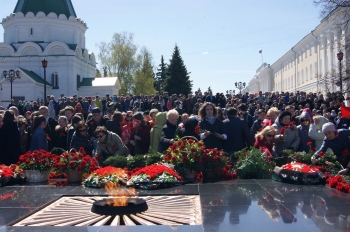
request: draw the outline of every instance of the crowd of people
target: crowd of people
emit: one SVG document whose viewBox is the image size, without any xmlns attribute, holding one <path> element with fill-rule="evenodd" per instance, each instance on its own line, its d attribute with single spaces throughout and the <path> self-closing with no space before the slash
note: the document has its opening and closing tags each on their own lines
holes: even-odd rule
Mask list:
<svg viewBox="0 0 350 232">
<path fill-rule="evenodd" d="M 100 154 L 100 162 L 111 156 L 120 155 L 124 156 L 159 152 L 163 153 L 179 138 L 191 138 L 203 141 L 207 148 L 217 148 L 230 154 L 247 147 L 254 146 L 271 156 L 276 157 L 281 156 L 284 149 L 309 152 L 311 147 L 315 147 L 316 151 L 312 159 L 313 163 L 320 156 L 321 152 L 333 152 L 345 168 L 342 172 L 346 174 L 350 169 L 349 159 L 342 155 L 345 149 L 350 150 L 350 117 L 342 117 L 341 104 L 346 100 L 341 93 L 327 93 L 325 97 L 320 93 L 308 93 L 298 91 L 294 93 L 275 92 L 252 94 L 247 93 L 234 95 L 218 93 L 214 96 L 211 92 L 202 93 L 197 91 L 194 95 L 170 95 L 166 92 L 159 94 L 145 96 L 123 95 L 83 97 L 67 97 L 63 95 L 56 101 L 54 96 L 48 96 L 43 105 L 37 101 L 17 102 L 12 101 L 6 109 L 0 109 L 0 163 L 10 164 L 18 162 L 18 157 L 28 151 L 43 149 L 48 151 L 59 148 L 66 150 L 83 148 L 89 154 L 93 155 Z"/>
</svg>

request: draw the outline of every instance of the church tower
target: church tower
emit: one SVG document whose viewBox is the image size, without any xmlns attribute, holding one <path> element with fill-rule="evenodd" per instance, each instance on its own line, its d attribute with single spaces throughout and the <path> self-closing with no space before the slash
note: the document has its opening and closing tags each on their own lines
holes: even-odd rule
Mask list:
<svg viewBox="0 0 350 232">
<path fill-rule="evenodd" d="M 3 75 L 3 70 L 19 70 L 21 74 L 20 79 L 13 80 L 13 94 L 15 101 L 20 100 L 39 100 L 43 99 L 44 73 L 41 63 L 45 58 L 48 62 L 46 70 L 46 76 L 47 94 L 58 97 L 61 93 L 68 97 L 78 93 L 83 88 L 82 83 L 86 83 L 89 78 L 95 78 L 96 61 L 94 54 L 89 52 L 85 45 L 85 33 L 88 28 L 85 22 L 78 18 L 73 6 L 71 0 L 18 0 L 13 12 L 1 21 L 4 29 L 4 42 L 0 44 L 0 101 L 5 102 L 10 101 L 10 84 Z"/>
</svg>

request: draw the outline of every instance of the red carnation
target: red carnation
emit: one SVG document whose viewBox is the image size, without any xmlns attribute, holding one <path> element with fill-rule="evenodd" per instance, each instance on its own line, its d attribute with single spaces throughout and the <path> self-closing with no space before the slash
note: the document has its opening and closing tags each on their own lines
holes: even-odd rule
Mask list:
<svg viewBox="0 0 350 232">
<path fill-rule="evenodd" d="M 195 132 L 196 134 L 200 134 L 200 126 L 197 125 L 195 128 Z"/>
<path fill-rule="evenodd" d="M 75 163 L 74 162 L 70 162 L 69 165 L 70 167 L 74 167 Z"/>
<path fill-rule="evenodd" d="M 79 151 L 82 152 L 84 152 L 84 147 L 80 147 Z"/>
<path fill-rule="evenodd" d="M 342 152 L 343 157 L 344 156 L 347 156 L 348 154 L 348 149 L 346 147 Z"/>
<path fill-rule="evenodd" d="M 195 148 L 191 148 L 190 150 L 192 153 L 196 152 L 196 149 Z"/>
<path fill-rule="evenodd" d="M 311 150 L 313 153 L 317 151 L 316 148 L 312 148 Z"/>
<path fill-rule="evenodd" d="M 83 167 L 79 165 L 77 168 L 78 171 L 82 171 Z"/>
<path fill-rule="evenodd" d="M 92 127 L 94 124 L 94 122 L 92 121 L 89 123 Z"/>
<path fill-rule="evenodd" d="M 308 141 L 310 142 L 307 142 L 308 147 L 309 146 L 312 146 L 312 142 Z"/>
<path fill-rule="evenodd" d="M 172 162 L 176 162 L 176 156 L 173 156 L 171 159 Z"/>
<path fill-rule="evenodd" d="M 284 134 L 285 130 L 286 129 L 282 128 L 281 127 L 280 132 L 281 135 Z"/>
<path fill-rule="evenodd" d="M 320 151 L 318 155 L 321 157 L 325 156 L 324 155 L 324 152 L 321 151 L 321 153 Z"/>
</svg>

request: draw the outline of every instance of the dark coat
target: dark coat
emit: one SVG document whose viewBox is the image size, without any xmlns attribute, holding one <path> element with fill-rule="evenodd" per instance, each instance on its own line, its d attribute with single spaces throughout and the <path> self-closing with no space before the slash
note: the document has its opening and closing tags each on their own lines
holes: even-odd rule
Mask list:
<svg viewBox="0 0 350 232">
<path fill-rule="evenodd" d="M 310 146 L 307 145 L 308 142 L 312 142 L 312 146 L 311 146 L 313 149 L 316 145 L 315 140 L 311 139 L 308 134 L 309 134 L 309 126 L 305 127 L 305 126 L 300 125 L 296 128 L 298 128 L 298 132 L 300 140 L 300 142 L 298 150 L 299 151 L 309 152 L 310 151 Z"/>
<path fill-rule="evenodd" d="M 105 120 L 102 116 L 100 120 L 98 123 L 92 118 L 88 121 L 87 120 L 88 128 L 88 132 L 89 138 L 94 137 L 95 137 L 95 131 L 98 126 L 106 126 L 106 118 Z"/>
<path fill-rule="evenodd" d="M 160 141 L 158 147 L 158 152 L 164 153 L 162 152 L 164 152 L 168 149 L 171 144 L 170 145 L 170 140 L 175 138 L 175 134 L 177 131 L 177 126 L 172 124 L 171 123 L 167 121 L 163 128 L 162 133 L 161 131 L 161 136 Z"/>
<path fill-rule="evenodd" d="M 135 140 L 138 144 L 141 154 L 147 154 L 150 146 L 150 135 L 151 127 L 148 121 L 146 125 L 141 125 L 136 128 L 134 132 L 134 135 L 140 136 L 141 140 Z M 136 155 L 138 155 L 137 153 Z"/>
<path fill-rule="evenodd" d="M 79 151 L 79 150 L 82 146 L 87 154 L 91 154 L 92 148 L 92 146 L 87 136 L 83 136 L 78 133 L 74 132 L 70 146 L 70 148 L 74 148 L 75 150 Z"/>
<path fill-rule="evenodd" d="M 2 127 L 0 129 L 0 164 L 3 164 L 2 163 L 6 165 L 15 164 L 18 160 L 19 157 L 21 153 L 20 138 L 20 134 L 18 130 L 17 124 L 15 122 L 11 123 L 4 123 Z"/>
<path fill-rule="evenodd" d="M 118 123 L 120 122 L 109 120 L 106 121 L 106 126 L 107 130 L 117 134 L 120 138 L 122 137 L 121 134 L 121 125 Z"/>
<path fill-rule="evenodd" d="M 244 148 L 248 147 L 253 145 L 253 140 L 248 127 L 246 123 L 237 117 L 229 116 L 228 119 L 224 120 L 223 123 L 225 129 L 226 127 L 227 133 L 227 139 L 225 142 L 224 150 L 231 153 L 234 152 L 241 150 Z"/>
<path fill-rule="evenodd" d="M 54 131 L 54 135 L 52 139 L 53 141 L 53 147 L 60 148 L 64 149 L 65 151 L 67 148 L 67 135 L 68 133 L 67 128 L 60 128 Z"/>
<path fill-rule="evenodd" d="M 339 135 L 335 138 L 332 140 L 327 140 L 327 138 L 324 139 L 321 148 L 315 153 L 316 157 L 321 151 L 325 153 L 329 147 L 330 148 L 331 148 L 333 152 L 337 157 L 341 157 L 342 155 L 343 150 L 347 148 L 350 152 L 350 130 L 348 129 L 341 129 L 337 131 L 339 131 Z"/>
<path fill-rule="evenodd" d="M 252 136 L 254 137 L 257 132 L 264 127 L 262 125 L 262 120 L 259 120 L 259 119 L 255 121 L 252 126 L 250 130 Z"/>
<path fill-rule="evenodd" d="M 201 130 L 211 131 L 210 132 L 212 133 L 209 135 L 203 140 L 206 147 L 207 148 L 211 149 L 213 148 L 217 148 L 218 150 L 222 150 L 224 147 L 224 140 L 217 137 L 216 137 L 215 133 L 224 134 L 228 135 L 227 134 L 227 131 L 223 122 L 217 119 L 215 121 L 213 125 L 212 125 L 205 119 L 199 122 L 199 123 Z"/>
<path fill-rule="evenodd" d="M 34 132 L 32 136 L 31 142 L 30 145 L 30 151 L 39 150 L 44 150 L 48 151 L 48 143 L 46 135 L 47 135 L 44 130 L 40 127 L 37 127 Z"/>
</svg>

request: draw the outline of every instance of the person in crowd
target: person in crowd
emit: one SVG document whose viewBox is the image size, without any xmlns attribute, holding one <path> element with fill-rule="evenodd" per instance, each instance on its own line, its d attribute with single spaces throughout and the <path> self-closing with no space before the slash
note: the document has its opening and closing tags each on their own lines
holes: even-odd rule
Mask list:
<svg viewBox="0 0 350 232">
<path fill-rule="evenodd" d="M 67 149 L 67 143 L 68 129 L 67 120 L 66 116 L 60 116 L 58 119 L 58 124 L 55 129 L 53 137 L 53 147 L 57 148 L 61 148 L 65 150 Z"/>
<path fill-rule="evenodd" d="M 299 118 L 296 116 L 295 111 L 295 107 L 293 105 L 289 105 L 285 107 L 285 111 L 286 110 L 290 112 L 292 116 L 291 121 L 295 123 L 296 126 L 300 125 Z M 310 112 L 308 112 L 310 116 L 311 117 L 312 117 L 312 113 Z"/>
<path fill-rule="evenodd" d="M 325 136 L 323 132 L 322 131 L 322 127 L 324 124 L 330 122 L 324 117 L 319 115 L 315 115 L 317 116 L 314 116 L 314 123 L 310 125 L 309 130 L 309 134 L 308 132 L 309 137 L 315 141 L 315 146 L 317 150 L 320 149 L 323 142 Z M 328 152 L 332 152 L 330 148 L 326 151 Z"/>
<path fill-rule="evenodd" d="M 18 120 L 18 126 L 20 134 L 20 138 L 21 154 L 23 154 L 27 152 L 28 150 L 28 134 L 27 130 L 28 126 L 27 121 L 24 117 L 23 119 Z"/>
<path fill-rule="evenodd" d="M 3 124 L 0 129 L 0 164 L 2 163 L 6 165 L 8 165 L 13 164 L 17 162 L 20 154 L 21 154 L 20 139 L 20 134 L 17 126 L 17 122 L 15 120 L 15 116 L 13 112 L 11 111 L 5 111 L 3 118 Z"/>
<path fill-rule="evenodd" d="M 156 115 L 158 114 L 158 110 L 156 109 L 152 109 L 149 114 L 150 118 L 149 124 L 150 122 L 150 124 L 152 128 L 155 124 Z"/>
<path fill-rule="evenodd" d="M 274 107 L 270 108 L 267 112 L 267 114 L 268 120 L 264 121 L 264 123 L 263 127 L 270 126 L 272 126 L 275 122 L 277 118 L 278 117 L 280 112 L 276 107 Z"/>
<path fill-rule="evenodd" d="M 71 121 L 71 124 L 68 124 L 67 138 L 67 142 L 66 142 L 68 150 L 69 149 L 71 148 L 70 146 L 74 132 L 76 131 L 76 127 L 79 122 L 82 121 L 83 121 L 81 117 L 77 115 L 74 115 Z"/>
<path fill-rule="evenodd" d="M 88 131 L 90 142 L 93 143 L 96 138 L 95 139 L 95 134 L 94 132 L 98 126 L 106 126 L 106 120 L 102 117 L 102 113 L 101 109 L 96 107 L 92 111 L 93 116 L 91 120 L 87 121 L 88 127 Z"/>
<path fill-rule="evenodd" d="M 238 106 L 238 110 L 243 114 L 243 118 L 246 123 L 247 123 L 249 129 L 250 128 L 251 128 L 254 122 L 252 116 L 247 113 L 247 105 L 243 103 Z"/>
<path fill-rule="evenodd" d="M 117 134 L 120 137 L 122 137 L 121 129 L 121 125 L 124 119 L 124 118 L 121 112 L 119 111 L 114 111 L 112 117 L 111 115 L 111 120 L 107 120 L 106 122 L 106 126 L 107 130 Z"/>
<path fill-rule="evenodd" d="M 334 120 L 334 124 L 335 124 L 337 129 L 349 129 L 350 123 L 350 119 L 348 118 L 346 118 L 342 117 L 342 113 L 340 110 L 338 113 L 338 118 L 337 116 Z"/>
<path fill-rule="evenodd" d="M 38 111 L 40 106 L 38 102 L 36 101 L 33 102 L 33 107 L 32 111 Z"/>
<path fill-rule="evenodd" d="M 0 113 L 0 129 L 3 125 L 3 120 L 4 114 Z"/>
<path fill-rule="evenodd" d="M 84 113 L 84 119 L 88 120 L 87 119 L 87 117 L 89 113 L 90 104 L 85 96 L 83 99 L 82 106 Z"/>
<path fill-rule="evenodd" d="M 173 110 L 168 111 L 166 116 L 167 118 L 166 124 L 164 126 L 161 133 L 158 149 L 158 152 L 162 152 L 161 153 L 165 152 L 168 148 L 168 147 L 174 143 L 174 139 L 176 135 L 177 131 L 177 126 L 179 115 L 178 111 L 174 110 L 176 109 L 171 109 Z"/>
<path fill-rule="evenodd" d="M 54 107 L 54 101 L 52 100 L 50 100 L 48 106 L 47 105 L 48 109 L 48 116 L 52 118 L 56 116 L 55 107 L 54 109 L 55 105 Z"/>
<path fill-rule="evenodd" d="M 148 152 L 150 144 L 150 133 L 151 127 L 149 123 L 144 120 L 143 115 L 139 112 L 133 115 L 133 119 L 137 121 L 137 123 L 133 133 L 133 139 L 129 141 L 134 147 L 134 154 L 137 155 L 149 153 Z"/>
<path fill-rule="evenodd" d="M 181 121 L 178 126 L 182 128 L 184 128 L 184 125 L 187 120 L 188 120 L 189 116 L 187 113 L 183 113 L 181 116 Z"/>
<path fill-rule="evenodd" d="M 49 110 L 47 106 L 41 106 L 39 109 L 40 114 L 44 116 L 46 119 L 47 126 L 44 129 L 45 133 L 47 134 L 48 142 L 48 150 L 50 151 L 53 147 L 53 141 L 51 138 L 53 137 L 54 131 L 55 129 L 58 124 L 57 120 L 53 117 L 49 117 Z"/>
<path fill-rule="evenodd" d="M 92 113 L 92 110 L 98 107 L 97 106 L 95 103 L 95 99 L 94 97 L 91 101 L 89 109 L 89 112 Z"/>
<path fill-rule="evenodd" d="M 81 103 L 79 101 L 75 106 L 73 114 L 80 113 L 84 116 L 84 112 L 85 113 L 83 108 L 82 107 Z"/>
<path fill-rule="evenodd" d="M 224 143 L 224 149 L 226 152 L 233 153 L 247 147 L 253 146 L 253 142 L 247 123 L 237 118 L 237 115 L 238 111 L 234 108 L 231 107 L 227 109 L 227 119 L 223 121 L 223 125 L 226 131 L 227 138 Z"/>
<path fill-rule="evenodd" d="M 334 124 L 329 122 L 322 125 L 322 132 L 324 133 L 325 137 L 322 144 L 320 150 L 316 151 L 311 159 L 312 162 L 315 163 L 317 158 L 321 156 L 321 152 L 324 153 L 326 152 L 328 148 L 331 148 L 333 152 L 336 156 L 339 163 L 346 169 L 340 170 L 339 174 L 349 173 L 350 167 L 349 159 L 350 143 L 350 129 L 341 129 L 337 130 Z"/>
<path fill-rule="evenodd" d="M 72 118 L 74 114 L 74 108 L 71 106 L 66 106 L 64 109 L 64 113 L 67 118 L 68 125 L 69 124 L 71 124 Z"/>
<path fill-rule="evenodd" d="M 260 109 L 257 111 L 258 115 L 258 119 L 255 121 L 254 121 L 253 125 L 250 130 L 251 131 L 251 135 L 254 136 L 255 136 L 255 135 L 258 131 L 262 130 L 264 121 L 266 116 L 266 111 L 264 109 Z"/>
<path fill-rule="evenodd" d="M 19 115 L 24 115 L 24 106 L 21 100 L 19 100 L 18 103 L 18 105 L 16 106 L 19 112 Z"/>
<path fill-rule="evenodd" d="M 44 130 L 47 126 L 46 119 L 43 115 L 38 115 L 40 116 L 34 116 L 34 121 L 32 130 L 33 132 L 30 145 L 30 151 L 32 152 L 35 150 L 44 150 L 48 151 L 48 144 L 47 135 Z"/>
<path fill-rule="evenodd" d="M 96 151 L 94 155 L 100 155 L 98 161 L 101 165 L 109 156 L 128 156 L 129 152 L 127 148 L 123 143 L 120 137 L 116 134 L 107 130 L 105 126 L 98 126 L 95 131 L 95 133 L 96 133 L 94 137 L 98 138 L 97 147 Z"/>
<path fill-rule="evenodd" d="M 151 128 L 150 135 L 150 146 L 149 151 L 154 152 L 158 151 L 159 142 L 161 137 L 161 135 L 163 128 L 167 121 L 167 114 L 162 112 L 158 112 L 155 117 L 154 124 L 155 125 Z"/>
<path fill-rule="evenodd" d="M 183 127 L 179 132 L 180 139 L 181 138 L 188 137 L 192 137 L 196 139 L 197 140 L 199 140 L 199 136 L 196 132 L 196 126 L 198 126 L 199 120 L 198 122 L 198 118 L 191 116 L 185 122 Z"/>
<path fill-rule="evenodd" d="M 277 134 L 274 140 L 274 144 L 273 151 L 275 156 L 281 156 L 283 150 L 287 149 L 295 151 L 299 148 L 300 140 L 298 133 L 298 131 L 295 125 L 291 126 L 289 126 L 291 121 L 291 113 L 288 111 L 283 111 L 278 117 L 273 125 L 277 132 Z M 283 128 L 284 132 L 281 129 Z"/>
<path fill-rule="evenodd" d="M 86 123 L 83 121 L 81 121 L 77 123 L 74 134 L 73 133 L 72 139 L 70 144 L 70 148 L 73 148 L 78 151 L 82 146 L 87 154 L 91 154 L 92 149 L 92 145 L 90 141 L 89 140 L 87 131 L 88 127 Z"/>
<path fill-rule="evenodd" d="M 205 102 L 201 107 L 198 114 L 200 118 L 200 122 L 199 123 L 200 129 L 205 132 L 200 134 L 200 139 L 204 141 L 206 148 L 216 148 L 221 151 L 224 147 L 224 142 L 227 138 L 227 132 L 225 126 L 223 122 L 216 118 L 217 112 L 214 104 L 210 102 Z"/>
<path fill-rule="evenodd" d="M 13 106 L 9 107 L 9 110 L 13 111 L 15 115 L 15 117 L 18 117 L 19 115 L 19 111 L 16 106 Z"/>
<path fill-rule="evenodd" d="M 314 141 L 311 137 L 310 139 L 309 133 L 311 122 L 311 117 L 308 112 L 305 111 L 304 113 L 303 111 L 299 118 L 301 123 L 298 127 L 297 125 L 298 130 L 298 134 L 300 139 L 300 143 L 298 149 L 298 151 L 309 152 L 311 148 L 315 147 L 315 139 Z M 310 147 L 309 143 L 313 144 Z"/>
<path fill-rule="evenodd" d="M 222 108 L 220 107 L 216 107 L 217 113 L 216 118 L 217 116 L 217 119 L 221 120 L 219 121 L 224 121 L 225 119 Z"/>
<path fill-rule="evenodd" d="M 271 126 L 268 126 L 266 127 L 256 134 L 255 135 L 255 140 L 254 147 L 266 152 L 266 149 L 271 155 L 273 152 L 273 142 L 276 135 L 276 130 L 275 128 Z"/>
</svg>

